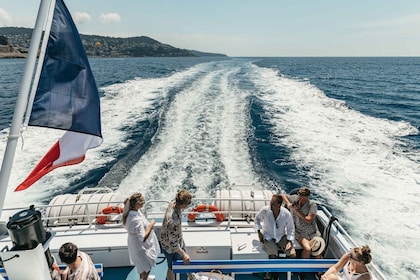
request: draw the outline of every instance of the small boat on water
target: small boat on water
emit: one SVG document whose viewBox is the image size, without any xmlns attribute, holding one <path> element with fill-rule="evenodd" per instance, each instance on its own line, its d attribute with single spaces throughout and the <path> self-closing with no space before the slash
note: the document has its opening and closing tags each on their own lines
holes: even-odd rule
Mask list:
<svg viewBox="0 0 420 280">
<path fill-rule="evenodd" d="M 260 243 L 254 225 L 254 218 L 259 209 L 270 202 L 273 192 L 268 190 L 261 190 L 255 185 L 235 185 L 229 190 L 217 190 L 215 198 L 193 198 L 192 206 L 183 212 L 183 234 L 188 252 L 192 260 L 190 265 L 186 266 L 179 261 L 174 264 L 174 271 L 183 275 L 187 273 L 209 272 L 213 270 L 219 270 L 237 279 L 264 279 L 265 273 L 272 271 L 282 271 L 284 279 L 297 279 L 298 272 L 307 272 L 307 279 L 314 279 L 315 272 L 323 272 L 352 247 L 357 246 L 345 230 L 324 205 L 319 206 L 317 217 L 318 226 L 326 242 L 324 259 L 285 259 L 268 260 L 267 255 Z M 10 275 L 15 271 L 21 276 L 24 256 L 29 254 L 28 258 L 43 258 L 43 266 L 49 274 L 48 268 L 54 259 L 59 263 L 58 250 L 64 242 L 73 242 L 83 251 L 90 255 L 103 279 L 139 279 L 136 271 L 129 263 L 127 243 L 127 233 L 121 222 L 122 215 L 118 209 L 123 206 L 124 197 L 108 188 L 92 188 L 83 190 L 76 194 L 65 194 L 57 196 L 47 205 L 25 209 L 4 209 L 9 213 L 15 213 L 6 228 L 4 223 L 0 242 L 1 254 L 4 265 L 3 275 L 8 275 L 12 279 L 27 279 Z M 148 201 L 143 209 L 147 219 L 156 219 L 155 231 L 159 237 L 162 224 L 163 216 L 169 201 L 159 200 Z M 150 273 L 157 279 L 165 279 L 167 264 L 162 254 L 157 266 Z M 381 280 L 387 279 L 374 264 L 368 264 L 374 279 Z M 22 258 L 12 258 L 17 254 L 23 254 Z M 295 248 L 299 250 L 299 244 L 294 242 Z M 33 259 L 27 263 L 36 263 Z M 33 251 L 39 251 L 35 256 Z M 34 270 L 29 273 L 34 276 Z"/>
</svg>

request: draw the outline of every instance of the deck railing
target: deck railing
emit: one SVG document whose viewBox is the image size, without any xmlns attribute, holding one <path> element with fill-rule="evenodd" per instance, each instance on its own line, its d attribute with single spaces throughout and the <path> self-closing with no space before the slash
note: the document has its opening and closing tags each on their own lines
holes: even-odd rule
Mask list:
<svg viewBox="0 0 420 280">
<path fill-rule="evenodd" d="M 176 279 L 180 280 L 180 274 L 203 272 L 209 272 L 213 270 L 219 270 L 223 273 L 246 273 L 244 274 L 271 272 L 287 272 L 287 280 L 291 280 L 291 272 L 325 272 L 331 266 L 336 263 L 339 259 L 267 259 L 265 260 L 260 259 L 256 260 L 192 260 L 189 265 L 184 265 L 182 261 L 178 260 L 173 262 L 173 271 L 176 275 Z"/>
</svg>

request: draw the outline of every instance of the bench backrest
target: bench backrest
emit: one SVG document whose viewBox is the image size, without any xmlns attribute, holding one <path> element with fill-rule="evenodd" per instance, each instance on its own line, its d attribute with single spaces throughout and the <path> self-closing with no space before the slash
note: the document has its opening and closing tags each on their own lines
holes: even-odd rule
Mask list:
<svg viewBox="0 0 420 280">
<path fill-rule="evenodd" d="M 320 272 L 328 270 L 329 267 L 336 263 L 339 259 L 260 259 L 256 260 L 192 260 L 189 265 L 184 265 L 182 261 L 173 261 L 173 273 L 190 273 L 203 271 L 204 272 L 214 270 L 219 270 L 225 273 L 237 273 L 241 272 L 243 273 L 266 272 Z"/>
</svg>

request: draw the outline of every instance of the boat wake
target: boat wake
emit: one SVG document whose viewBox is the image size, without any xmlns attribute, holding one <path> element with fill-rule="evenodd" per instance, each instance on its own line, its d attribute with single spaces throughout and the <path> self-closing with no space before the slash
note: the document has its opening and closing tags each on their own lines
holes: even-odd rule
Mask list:
<svg viewBox="0 0 420 280">
<path fill-rule="evenodd" d="M 6 207 L 24 206 L 35 203 L 45 203 L 58 194 L 75 192 L 83 185 L 97 185 L 110 187 L 126 196 L 137 190 L 144 193 L 147 199 L 172 199 L 180 188 L 187 188 L 197 196 L 204 197 L 215 194 L 217 189 L 225 189 L 234 184 L 254 183 L 264 189 L 275 188 L 286 191 L 300 184 L 306 184 L 313 189 L 317 200 L 328 205 L 358 244 L 370 244 L 376 262 L 389 274 L 409 279 L 412 272 L 418 270 L 417 252 L 420 248 L 417 237 L 420 224 L 415 224 L 420 208 L 418 191 L 420 155 L 411 151 L 411 144 L 404 136 L 417 134 L 418 130 L 409 124 L 366 116 L 350 108 L 342 101 L 329 98 L 321 91 L 306 81 L 282 77 L 278 70 L 254 66 L 249 60 L 234 59 L 199 64 L 168 76 L 159 78 L 138 78 L 100 88 L 104 95 L 101 99 L 104 144 L 88 152 L 85 161 L 81 164 L 55 170 L 26 191 L 14 193 L 13 189 L 22 181 L 50 146 L 61 136 L 63 132 L 39 128 L 29 128 L 22 137 L 23 148 L 16 151 L 13 174 L 7 195 Z M 271 165 L 286 167 L 295 178 L 293 182 L 276 180 L 283 174 L 272 175 L 273 170 L 266 170 L 262 161 L 268 157 Z M 261 106 L 260 119 L 250 118 L 256 105 Z M 0 135 L 3 148 L 7 135 L 4 129 Z M 257 126 L 265 131 L 256 139 Z M 277 155 L 276 148 L 285 152 Z"/>
</svg>

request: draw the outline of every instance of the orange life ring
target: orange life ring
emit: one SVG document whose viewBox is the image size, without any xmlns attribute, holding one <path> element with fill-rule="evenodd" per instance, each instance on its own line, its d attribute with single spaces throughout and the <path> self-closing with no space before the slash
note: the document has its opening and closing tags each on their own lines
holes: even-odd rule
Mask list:
<svg viewBox="0 0 420 280">
<path fill-rule="evenodd" d="M 191 210 L 193 212 L 217 212 L 220 210 L 214 205 L 201 204 L 199 205 L 198 205 Z M 223 213 L 214 213 L 217 222 L 222 222 L 224 221 L 224 217 Z M 188 221 L 194 222 L 198 214 L 194 213 L 190 213 L 189 215 L 188 213 Z"/>
<path fill-rule="evenodd" d="M 102 209 L 101 214 L 118 214 L 123 213 L 124 209 L 121 207 L 111 206 L 105 207 L 107 208 Z M 109 221 L 109 216 L 97 216 L 97 223 L 100 224 L 105 224 L 108 219 Z"/>
</svg>

